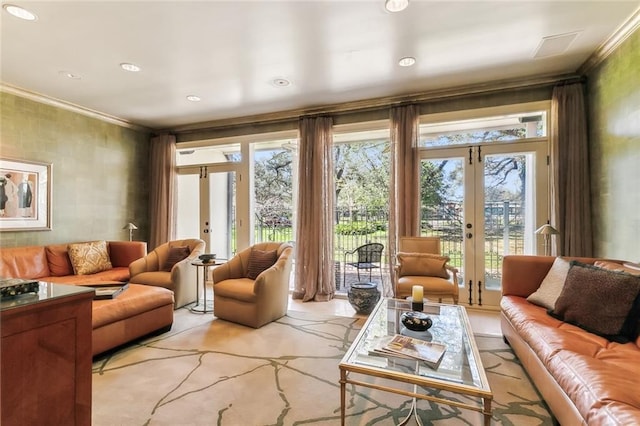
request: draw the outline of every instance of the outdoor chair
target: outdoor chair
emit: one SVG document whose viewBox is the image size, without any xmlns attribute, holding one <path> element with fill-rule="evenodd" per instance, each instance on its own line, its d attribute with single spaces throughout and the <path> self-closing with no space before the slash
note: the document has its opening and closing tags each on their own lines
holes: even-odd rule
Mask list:
<svg viewBox="0 0 640 426">
<path fill-rule="evenodd" d="M 381 283 L 382 281 L 382 273 L 381 262 L 384 245 L 379 243 L 368 243 L 350 251 L 345 251 L 344 256 L 344 262 L 345 266 L 343 274 L 343 284 L 346 289 L 346 266 L 348 265 L 356 268 L 357 270 L 358 281 L 360 281 L 360 270 L 369 270 L 369 279 L 371 282 L 372 275 L 372 271 L 377 268 L 380 272 Z M 347 257 L 350 257 L 352 261 L 355 255 L 355 261 L 347 262 Z"/>
</svg>

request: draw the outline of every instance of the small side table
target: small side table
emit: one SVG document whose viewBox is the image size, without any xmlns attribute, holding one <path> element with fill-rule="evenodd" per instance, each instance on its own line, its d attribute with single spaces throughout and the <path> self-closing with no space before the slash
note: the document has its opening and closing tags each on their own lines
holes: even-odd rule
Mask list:
<svg viewBox="0 0 640 426">
<path fill-rule="evenodd" d="M 222 265 L 224 262 L 221 260 L 217 260 L 209 262 L 204 262 L 200 260 L 195 260 L 190 263 L 197 268 L 196 275 L 196 302 L 194 306 L 190 307 L 190 312 L 205 313 L 213 312 L 213 307 L 207 305 L 207 296 L 206 285 L 208 269 L 211 267 Z M 203 283 L 202 285 L 203 289 L 203 303 L 204 304 L 200 305 L 200 296 L 199 292 L 200 282 L 200 267 L 203 271 L 202 273 Z"/>
</svg>

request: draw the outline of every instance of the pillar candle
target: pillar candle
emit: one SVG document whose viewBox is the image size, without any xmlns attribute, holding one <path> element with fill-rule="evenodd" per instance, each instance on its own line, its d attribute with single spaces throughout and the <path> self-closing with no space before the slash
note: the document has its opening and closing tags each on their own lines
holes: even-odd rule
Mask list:
<svg viewBox="0 0 640 426">
<path fill-rule="evenodd" d="M 412 300 L 415 302 L 422 302 L 423 300 L 423 287 L 419 285 L 416 285 L 412 286 Z"/>
</svg>

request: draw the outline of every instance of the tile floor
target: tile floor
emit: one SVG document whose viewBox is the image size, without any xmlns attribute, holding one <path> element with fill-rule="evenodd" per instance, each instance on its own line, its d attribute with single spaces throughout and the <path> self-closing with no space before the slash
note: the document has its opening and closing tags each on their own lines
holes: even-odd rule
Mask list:
<svg viewBox="0 0 640 426">
<path fill-rule="evenodd" d="M 345 295 L 338 294 L 331 301 L 325 302 L 303 302 L 299 300 L 289 299 L 289 310 L 312 312 L 321 314 L 352 317 L 366 317 L 356 313 L 355 309 L 350 305 Z M 500 329 L 499 312 L 496 311 L 467 308 L 467 312 L 473 330 L 475 334 L 479 334 L 501 336 L 502 334 Z M 211 309 L 211 302 L 213 297 L 213 293 L 210 281 L 207 284 L 207 300 L 209 303 L 209 309 Z"/>
<path fill-rule="evenodd" d="M 364 317 L 363 315 L 359 315 L 344 297 L 338 296 L 327 302 L 303 302 L 299 300 L 294 300 L 290 298 L 289 305 L 289 310 L 312 312 L 322 314 L 351 317 Z M 475 334 L 495 335 L 500 336 L 501 334 L 499 316 L 500 312 L 467 308 L 467 311 L 472 328 Z"/>
</svg>

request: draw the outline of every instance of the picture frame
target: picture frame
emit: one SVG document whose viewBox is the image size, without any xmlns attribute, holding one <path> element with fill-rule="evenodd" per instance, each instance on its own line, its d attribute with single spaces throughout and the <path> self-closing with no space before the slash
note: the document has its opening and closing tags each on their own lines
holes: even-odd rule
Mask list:
<svg viewBox="0 0 640 426">
<path fill-rule="evenodd" d="M 22 231 L 51 230 L 52 180 L 52 164 L 23 160 L 0 158 L 0 231 Z"/>
</svg>

